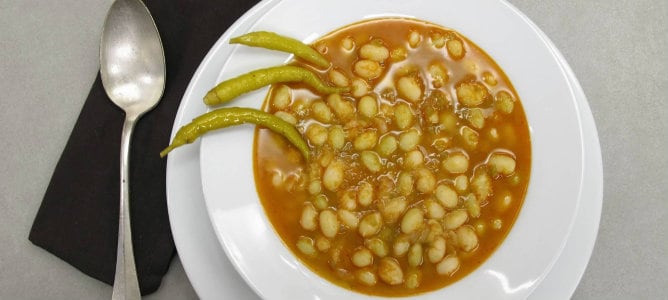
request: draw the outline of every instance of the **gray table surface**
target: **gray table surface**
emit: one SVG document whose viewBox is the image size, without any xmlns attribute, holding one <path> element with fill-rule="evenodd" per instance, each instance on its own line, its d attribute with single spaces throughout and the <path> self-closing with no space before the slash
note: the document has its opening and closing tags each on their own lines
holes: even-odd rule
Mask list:
<svg viewBox="0 0 668 300">
<path fill-rule="evenodd" d="M 586 1 L 572 0 L 546 1 L 512 0 L 511 2 L 531 18 L 553 41 L 562 52 L 578 77 L 589 100 L 600 136 L 604 168 L 604 203 L 599 233 L 591 261 L 572 299 L 666 299 L 668 292 L 668 182 L 668 33 L 668 2 L 664 0 Z M 0 162 L 0 299 L 110 299 L 111 287 L 87 276 L 27 240 L 28 233 L 54 168 L 98 70 L 98 43 L 103 19 L 112 0 L 60 1 L 28 0 L 0 0 L 0 140 L 3 155 Z M 145 299 L 197 299 L 179 260 L 175 259 L 157 292 Z"/>
</svg>

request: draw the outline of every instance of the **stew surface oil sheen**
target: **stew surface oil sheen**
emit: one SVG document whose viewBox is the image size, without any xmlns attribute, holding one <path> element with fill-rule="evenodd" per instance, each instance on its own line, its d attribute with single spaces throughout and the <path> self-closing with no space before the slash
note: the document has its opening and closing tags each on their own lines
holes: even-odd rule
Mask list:
<svg viewBox="0 0 668 300">
<path fill-rule="evenodd" d="M 309 143 L 311 154 L 308 162 L 282 137 L 266 129 L 257 128 L 254 149 L 254 170 L 258 194 L 270 221 L 285 244 L 311 270 L 335 284 L 362 293 L 381 296 L 406 296 L 440 289 L 459 280 L 480 266 L 505 239 L 521 208 L 530 178 L 531 151 L 529 132 L 524 110 L 510 81 L 499 67 L 484 51 L 455 31 L 419 20 L 388 18 L 355 23 L 327 35 L 312 45 L 333 63 L 328 69 L 323 70 L 298 60 L 291 63 L 311 69 L 330 85 L 350 87 L 350 92 L 330 95 L 317 94 L 299 84 L 283 84 L 272 86 L 263 109 L 295 125 Z"/>
</svg>

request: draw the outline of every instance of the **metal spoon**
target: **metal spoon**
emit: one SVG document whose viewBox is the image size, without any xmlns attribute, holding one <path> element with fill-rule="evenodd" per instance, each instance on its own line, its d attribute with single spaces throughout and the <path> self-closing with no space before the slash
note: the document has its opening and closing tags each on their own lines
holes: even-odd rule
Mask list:
<svg viewBox="0 0 668 300">
<path fill-rule="evenodd" d="M 130 222 L 129 201 L 129 151 L 132 131 L 137 120 L 146 112 L 152 109 L 159 101 L 164 90 L 165 80 L 165 62 L 163 49 L 160 37 L 155 24 L 146 6 L 139 0 L 116 0 L 112 5 L 106 17 L 100 45 L 100 70 L 102 82 L 107 95 L 116 105 L 125 111 L 125 121 L 122 129 L 120 166 L 121 170 L 120 209 L 117 256 L 116 269 L 112 295 L 112 299 L 141 299 L 137 277 L 133 252 Z"/>
</svg>

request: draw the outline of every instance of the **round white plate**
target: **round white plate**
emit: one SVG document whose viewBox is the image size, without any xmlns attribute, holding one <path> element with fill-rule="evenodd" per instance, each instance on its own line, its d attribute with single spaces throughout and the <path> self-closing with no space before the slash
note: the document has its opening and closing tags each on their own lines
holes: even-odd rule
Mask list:
<svg viewBox="0 0 668 300">
<path fill-rule="evenodd" d="M 206 213 L 202 202 L 202 194 L 198 187 L 199 183 L 197 146 L 190 146 L 175 152 L 168 158 L 168 200 L 170 216 L 175 240 L 181 259 L 195 289 L 202 298 L 230 297 L 237 299 L 251 299 L 256 298 L 235 272 L 231 270 L 229 261 L 225 257 L 215 238 L 210 226 L 204 217 Z M 562 256 L 554 271 L 546 278 L 546 284 L 540 286 L 536 292 L 546 291 L 545 294 L 559 298 L 569 297 L 583 272 L 591 252 L 600 214 L 601 180 L 584 185 L 589 188 L 583 191 L 583 195 L 592 200 L 584 203 L 577 220 L 585 219 L 591 222 L 577 222 L 583 226 L 587 226 L 586 230 L 579 229 L 576 233 L 580 238 L 577 244 L 569 243 L 564 255 L 571 253 L 574 256 Z M 217 70 L 222 68 L 225 60 L 213 54 L 226 56 L 224 45 L 217 44 L 202 64 L 192 81 L 185 96 L 175 122 L 175 129 L 206 110 L 198 97 L 193 97 L 193 91 L 206 90 L 216 82 Z M 274 5 L 276 1 L 262 2 L 239 20 L 221 39 L 226 40 L 231 36 L 246 32 L 257 17 Z M 600 153 L 591 115 L 588 111 L 585 98 L 581 97 L 578 102 L 582 110 L 587 112 L 585 119 L 590 121 L 591 126 L 583 128 L 594 141 L 588 138 L 587 145 L 592 144 L 593 153 L 598 154 L 598 170 L 593 166 L 592 176 L 586 176 L 587 180 L 601 178 L 600 163 Z M 580 217 L 587 207 L 589 208 L 587 218 Z M 515 288 L 508 285 L 509 290 Z M 579 88 L 575 80 L 574 85 Z"/>
<path fill-rule="evenodd" d="M 447 2 L 432 0 L 412 1 L 409 6 L 406 1 L 365 1 L 347 0 L 313 1 L 283 0 L 266 12 L 249 30 L 273 30 L 301 40 L 311 40 L 354 21 L 382 16 L 406 16 L 446 25 L 462 33 L 487 51 L 504 70 L 513 83 L 523 103 L 532 135 L 532 176 L 525 202 L 515 225 L 504 242 L 484 264 L 469 275 L 444 289 L 414 296 L 417 300 L 440 297 L 486 299 L 525 299 L 549 271 L 564 246 L 576 213 L 581 187 L 583 159 L 580 122 L 572 90 L 557 58 L 537 33 L 520 18 L 509 17 L 510 9 L 498 1 L 453 1 Z M 208 134 L 202 138 L 200 162 L 203 190 L 211 221 L 224 250 L 242 276 L 261 297 L 268 299 L 338 299 L 342 298 L 365 299 L 370 297 L 333 285 L 306 268 L 284 245 L 271 226 L 257 197 L 252 165 L 253 126 L 237 127 Z M 230 78 L 254 69 L 282 64 L 290 58 L 287 54 L 240 46 L 235 46 L 217 80 Z M 266 88 L 238 98 L 230 105 L 261 108 Z M 480 20 L 494 24 L 495 31 L 481 25 Z M 445 10 L 432 9 L 439 6 L 449 9 Z"/>
</svg>

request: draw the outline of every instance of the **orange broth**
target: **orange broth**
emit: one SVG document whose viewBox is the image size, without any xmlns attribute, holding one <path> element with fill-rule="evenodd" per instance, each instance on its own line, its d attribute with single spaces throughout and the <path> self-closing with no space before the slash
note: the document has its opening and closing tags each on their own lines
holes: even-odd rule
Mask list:
<svg viewBox="0 0 668 300">
<path fill-rule="evenodd" d="M 254 168 L 257 191 L 269 219 L 286 246 L 311 270 L 335 284 L 361 293 L 382 296 L 406 296 L 440 289 L 459 280 L 479 267 L 503 241 L 512 227 L 523 203 L 529 181 L 531 158 L 530 138 L 526 117 L 518 97 L 510 81 L 496 63 L 481 49 L 460 34 L 436 25 L 416 20 L 389 18 L 356 23 L 334 31 L 314 43 L 314 47 L 333 63 L 330 69 L 320 70 L 297 59 L 292 64 L 309 68 L 331 85 L 330 70 L 337 69 L 349 80 L 360 78 L 353 66 L 360 60 L 359 49 L 369 43 L 380 45 L 389 51 L 390 56 L 379 63 L 382 69 L 380 76 L 363 80 L 370 88 L 366 94 L 377 100 L 377 114 L 369 119 L 358 111 L 360 97 L 352 96 L 353 92 L 340 94 L 343 100 L 355 107 L 354 119 L 345 119 L 335 112 L 330 123 L 314 120 L 311 104 L 319 100 L 333 107 L 328 96 L 315 93 L 302 84 L 285 84 L 290 90 L 290 106 L 279 109 L 272 104 L 278 85 L 271 89 L 263 109 L 272 113 L 283 111 L 297 118 L 297 127 L 309 142 L 312 150 L 310 163 L 303 160 L 299 152 L 280 136 L 265 129 L 257 129 L 254 150 Z M 424 163 L 415 170 L 406 168 L 407 151 L 399 149 L 381 159 L 381 171 L 370 171 L 360 159 L 360 151 L 356 151 L 355 138 L 365 131 L 374 131 L 379 138 L 389 134 L 398 138 L 404 131 L 412 129 L 419 131 L 420 142 L 416 149 L 424 155 Z M 363 237 L 355 226 L 348 226 L 340 220 L 342 205 L 359 220 L 370 213 L 386 209 L 388 201 L 398 197 L 407 204 L 400 218 L 386 218 L 376 234 Z M 321 228 L 305 229 L 302 219 L 306 206 L 315 207 L 319 215 L 324 209 L 339 215 L 335 237 L 325 237 Z M 346 131 L 345 147 L 334 150 L 330 144 L 315 145 L 306 133 L 308 127 L 316 123 L 327 129 L 337 124 Z M 310 182 L 321 180 L 333 159 L 345 164 L 345 178 L 338 188 L 331 190 Z M 419 101 L 407 101 L 397 89 L 398 79 L 403 76 L 414 78 L 422 91 Z M 465 83 L 475 83 L 487 91 L 480 104 L 463 106 L 461 99 L 466 91 L 457 91 Z M 359 267 L 352 262 L 355 251 L 370 247 L 370 239 L 379 239 L 384 246 L 372 251 L 372 264 Z M 431 183 L 432 174 L 437 186 L 443 185 L 457 192 L 457 207 L 448 207 L 436 197 Z M 399 128 L 392 114 L 398 103 L 408 104 L 415 117 L 409 128 Z M 463 153 L 468 159 L 467 171 L 452 173 L 445 168 L 444 161 L 454 153 Z M 410 265 L 407 253 L 396 243 L 400 237 L 414 245 L 420 244 L 422 259 L 420 265 Z M 446 216 L 456 210 L 467 211 L 466 230 L 446 229 Z M 361 180 L 374 188 L 373 201 L 369 204 L 344 202 L 343 197 L 359 197 Z M 415 230 L 402 228 L 402 218 L 411 207 L 422 211 L 423 221 Z M 446 240 L 444 257 L 455 257 L 458 265 L 455 269 L 445 264 L 439 267 L 439 254 L 433 239 L 435 234 Z M 401 281 L 394 281 L 380 270 L 379 264 L 383 259 L 401 267 Z M 397 191 L 398 177 L 403 172 L 416 178 L 410 194 L 404 195 Z M 504 167 L 489 160 L 494 153 L 514 161 L 513 172 L 503 172 Z M 472 184 L 478 173 L 488 176 L 491 192 L 487 193 Z M 446 42 L 451 40 L 459 40 L 465 51 L 462 58 L 455 58 Z M 447 69 L 447 79 L 440 82 L 429 69 L 432 64 L 440 64 Z M 473 110 L 484 115 L 484 125 L 473 126 Z M 462 250 L 471 242 L 464 233 L 474 232 L 477 240 L 474 249 Z M 478 140 L 473 147 L 462 132 L 472 129 Z M 425 206 L 429 198 L 431 204 L 438 203 L 446 214 L 442 218 L 438 207 L 433 212 Z M 419 43 L 414 47 L 408 42 L 411 32 L 419 33 Z M 423 184 L 425 193 L 416 188 L 423 173 L 429 173 Z M 306 241 L 303 249 L 297 246 L 300 240 Z M 354 48 L 346 49 L 350 41 L 354 41 Z M 372 151 L 379 151 L 377 142 Z"/>
</svg>

